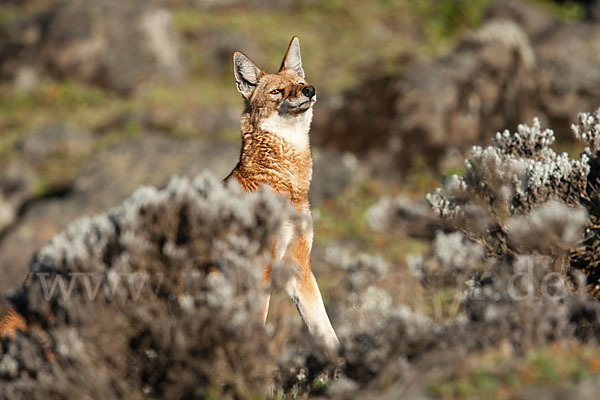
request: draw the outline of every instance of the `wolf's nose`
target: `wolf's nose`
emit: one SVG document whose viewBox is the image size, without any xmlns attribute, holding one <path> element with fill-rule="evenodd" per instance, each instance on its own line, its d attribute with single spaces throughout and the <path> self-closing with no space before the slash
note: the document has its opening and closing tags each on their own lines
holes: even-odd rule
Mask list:
<svg viewBox="0 0 600 400">
<path fill-rule="evenodd" d="M 307 86 L 302 89 L 302 94 L 309 98 L 312 98 L 315 94 L 315 87 L 311 85 L 312 86 Z"/>
</svg>

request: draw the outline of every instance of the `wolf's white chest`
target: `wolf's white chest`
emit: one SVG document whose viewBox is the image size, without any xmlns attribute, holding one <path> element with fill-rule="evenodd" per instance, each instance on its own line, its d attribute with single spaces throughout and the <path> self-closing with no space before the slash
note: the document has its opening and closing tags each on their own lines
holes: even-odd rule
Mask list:
<svg viewBox="0 0 600 400">
<path fill-rule="evenodd" d="M 291 145 L 301 150 L 306 149 L 309 145 L 309 137 L 308 135 L 313 114 L 312 108 L 301 114 L 292 116 L 283 116 L 275 113 L 270 116 L 261 123 L 261 129 L 272 133 L 282 138 Z"/>
</svg>

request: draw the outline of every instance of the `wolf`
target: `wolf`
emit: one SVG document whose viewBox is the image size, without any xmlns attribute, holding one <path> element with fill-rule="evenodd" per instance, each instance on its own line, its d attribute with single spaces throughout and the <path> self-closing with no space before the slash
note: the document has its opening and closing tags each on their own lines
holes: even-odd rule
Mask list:
<svg viewBox="0 0 600 400">
<path fill-rule="evenodd" d="M 304 218 L 305 226 L 300 230 L 294 229 L 289 221 L 285 223 L 274 247 L 274 260 L 294 263 L 299 271 L 286 283 L 286 290 L 314 338 L 332 352 L 338 348 L 339 341 L 328 317 L 317 282 L 311 268 L 310 256 L 313 239 L 312 220 L 308 196 L 312 175 L 312 158 L 309 140 L 309 132 L 313 114 L 313 107 L 317 99 L 315 87 L 307 82 L 303 68 L 298 37 L 293 37 L 289 45 L 278 72 L 274 74 L 264 72 L 246 55 L 238 51 L 233 54 L 234 75 L 237 88 L 243 97 L 245 106 L 241 119 L 242 146 L 239 161 L 224 181 L 237 181 L 245 191 L 253 191 L 264 185 L 268 185 L 276 192 L 287 196 L 295 208 Z M 266 323 L 271 293 L 267 292 L 263 303 L 262 320 Z M 265 265 L 263 277 L 265 284 L 270 283 L 273 264 Z"/>
</svg>

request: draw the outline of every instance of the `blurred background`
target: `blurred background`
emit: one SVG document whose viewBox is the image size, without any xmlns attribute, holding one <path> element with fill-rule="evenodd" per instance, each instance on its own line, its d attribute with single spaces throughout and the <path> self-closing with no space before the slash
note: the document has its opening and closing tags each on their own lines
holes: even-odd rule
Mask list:
<svg viewBox="0 0 600 400">
<path fill-rule="evenodd" d="M 496 132 L 539 117 L 543 125 L 555 128 L 561 150 L 579 152 L 570 141 L 570 126 L 579 112 L 595 110 L 600 104 L 600 1 L 493 0 L 327 0 L 244 1 L 186 0 L 71 0 L 3 0 L 0 4 L 0 292 L 19 286 L 26 276 L 30 259 L 52 236 L 77 217 L 96 214 L 117 205 L 142 184 L 164 185 L 172 174 L 194 176 L 207 168 L 222 178 L 234 167 L 240 151 L 239 122 L 243 102 L 234 85 L 231 58 L 233 50 L 241 50 L 266 71 L 276 72 L 292 35 L 299 35 L 306 74 L 318 93 L 312 136 L 315 167 L 311 198 L 315 220 L 314 268 L 325 296 L 338 279 L 326 266 L 340 254 L 377 253 L 393 266 L 387 286 L 411 280 L 404 267 L 406 254 L 421 254 L 430 246 L 432 229 L 412 227 L 410 232 L 379 233 L 371 229 L 364 214 L 381 196 L 403 194 L 416 202 L 439 185 L 441 175 L 462 172 L 465 151 L 475 144 L 486 145 Z M 406 287 L 396 300 L 416 308 L 428 307 Z"/>
</svg>

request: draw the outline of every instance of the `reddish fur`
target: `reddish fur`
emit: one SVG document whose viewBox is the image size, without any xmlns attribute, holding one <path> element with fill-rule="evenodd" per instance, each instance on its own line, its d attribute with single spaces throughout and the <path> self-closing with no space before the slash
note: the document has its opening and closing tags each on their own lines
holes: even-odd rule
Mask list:
<svg viewBox="0 0 600 400">
<path fill-rule="evenodd" d="M 301 235 L 294 244 L 293 259 L 300 265 L 301 269 L 300 273 L 298 274 L 297 281 L 300 288 L 303 291 L 307 294 L 309 298 L 313 298 L 316 294 L 311 283 L 312 277 L 311 273 L 310 254 L 310 244 L 306 235 Z"/>
<path fill-rule="evenodd" d="M 13 309 L 11 309 L 6 316 L 3 317 L 0 321 L 0 338 L 6 338 L 15 339 L 17 330 L 25 332 L 29 329 L 28 328 L 25 319 Z"/>
<path fill-rule="evenodd" d="M 8 337 L 9 338 L 14 339 L 16 335 L 16 331 L 19 330 L 25 332 L 29 329 L 24 318 L 12 307 L 7 314 L 0 321 L 0 338 Z M 23 286 L 27 287 L 31 286 L 33 274 L 29 272 L 23 285 Z"/>
<path fill-rule="evenodd" d="M 271 265 L 269 262 L 265 268 L 263 272 L 263 283 L 267 283 L 270 282 L 271 278 Z"/>
<path fill-rule="evenodd" d="M 16 339 L 17 331 L 28 332 L 30 329 L 25 319 L 14 309 L 10 309 L 8 313 L 0 321 L 0 339 L 8 338 L 8 339 L 12 340 Z M 52 362 L 56 360 L 56 357 L 54 353 L 50 348 L 49 343 L 49 335 L 38 325 L 32 325 L 31 330 L 37 336 L 41 343 L 47 360 Z M 31 276 L 29 276 L 25 284 L 30 284 L 31 280 Z M 50 323 L 53 319 L 52 317 Z"/>
</svg>

